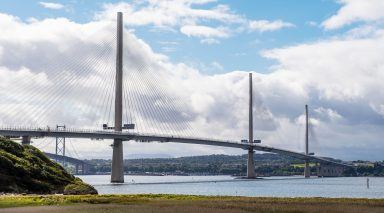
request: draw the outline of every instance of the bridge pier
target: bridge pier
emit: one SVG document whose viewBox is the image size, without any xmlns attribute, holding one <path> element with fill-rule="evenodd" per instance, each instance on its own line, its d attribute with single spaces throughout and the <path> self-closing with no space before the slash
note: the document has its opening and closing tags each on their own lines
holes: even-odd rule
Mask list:
<svg viewBox="0 0 384 213">
<path fill-rule="evenodd" d="M 75 164 L 75 175 L 79 175 L 79 164 Z"/>
<path fill-rule="evenodd" d="M 120 11 L 117 14 L 117 39 L 116 62 L 116 77 L 115 100 L 115 126 L 114 128 L 115 132 L 122 132 L 122 109 L 123 105 L 122 101 L 123 97 L 122 91 L 123 91 L 123 35 L 123 15 Z M 123 153 L 123 144 L 121 139 L 115 138 L 113 144 L 112 168 L 111 175 L 111 183 L 124 183 L 124 176 Z"/>
<path fill-rule="evenodd" d="M 89 167 L 88 165 L 84 163 L 79 163 L 81 164 L 75 164 L 75 174 L 78 175 L 85 175 L 89 174 Z M 80 173 L 80 169 L 81 167 L 81 171 Z"/>
<path fill-rule="evenodd" d="M 310 170 L 309 161 L 307 160 L 305 161 L 304 174 L 305 179 L 306 178 L 310 178 Z"/>
<path fill-rule="evenodd" d="M 31 137 L 29 136 L 22 136 L 22 145 L 30 145 L 31 143 Z"/>
<path fill-rule="evenodd" d="M 308 105 L 305 105 L 306 124 L 305 139 L 305 155 L 308 156 L 309 154 L 309 118 L 308 109 Z M 306 178 L 310 178 L 310 172 L 309 161 L 307 158 L 305 161 L 304 173 L 304 177 Z"/>
<path fill-rule="evenodd" d="M 249 136 L 248 143 L 252 146 L 249 146 L 248 151 L 247 170 L 247 178 L 251 179 L 255 178 L 254 156 L 253 141 L 253 94 L 252 77 L 252 73 L 249 73 Z"/>
<path fill-rule="evenodd" d="M 123 155 L 123 147 L 122 140 L 116 139 L 115 139 L 113 145 L 112 167 L 111 178 L 111 182 L 114 183 L 124 183 L 124 174 Z"/>
<path fill-rule="evenodd" d="M 247 169 L 247 177 L 248 179 L 252 179 L 256 177 L 255 174 L 254 157 L 254 151 L 251 147 L 248 151 Z"/>
<path fill-rule="evenodd" d="M 318 177 L 341 177 L 343 175 L 344 169 L 344 168 L 340 166 L 328 165 L 322 165 L 320 164 L 317 168 L 317 173 Z"/>
</svg>

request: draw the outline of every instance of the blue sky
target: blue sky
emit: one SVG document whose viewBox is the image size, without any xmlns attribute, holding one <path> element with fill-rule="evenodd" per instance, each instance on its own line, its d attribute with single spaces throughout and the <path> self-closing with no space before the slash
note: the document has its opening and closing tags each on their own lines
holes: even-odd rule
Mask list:
<svg viewBox="0 0 384 213">
<path fill-rule="evenodd" d="M 232 12 L 251 20 L 281 20 L 291 23 L 296 26 L 269 32 L 242 32 L 220 40 L 220 44 L 205 45 L 201 43 L 199 38 L 186 36 L 177 31 L 172 32 L 155 30 L 153 25 L 139 26 L 128 26 L 136 30 L 135 34 L 140 38 L 145 40 L 156 52 L 164 53 L 174 62 L 183 62 L 195 67 L 208 74 L 221 73 L 236 70 L 256 70 L 263 73 L 269 72 L 269 68 L 275 61 L 263 58 L 259 54 L 262 50 L 288 46 L 300 43 L 314 41 L 332 36 L 345 29 L 333 31 L 327 31 L 317 25 L 337 12 L 341 5 L 332 0 L 320 0 L 316 1 L 300 0 L 290 1 L 282 0 L 268 1 L 270 0 L 234 1 L 225 0 L 218 3 L 228 5 Z M 104 3 L 116 3 L 121 1 L 104 1 L 82 0 L 54 1 L 49 2 L 62 4 L 65 8 L 53 10 L 42 6 L 39 1 L 12 0 L 12 1 L 0 1 L 0 12 L 11 14 L 26 20 L 31 17 L 39 19 L 65 17 L 73 21 L 83 23 L 91 21 L 96 13 L 101 10 Z M 194 8 L 208 9 L 217 4 L 217 2 L 194 6 Z M 212 26 L 211 22 L 206 22 L 207 26 Z M 129 3 L 132 1 L 124 1 Z"/>
</svg>

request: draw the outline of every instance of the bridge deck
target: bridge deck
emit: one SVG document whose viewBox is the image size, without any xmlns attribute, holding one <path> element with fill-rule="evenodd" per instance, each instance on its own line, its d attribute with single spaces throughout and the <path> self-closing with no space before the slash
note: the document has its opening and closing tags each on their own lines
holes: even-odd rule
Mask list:
<svg viewBox="0 0 384 213">
<path fill-rule="evenodd" d="M 89 130 L 68 129 L 64 130 L 51 130 L 48 128 L 0 128 L 0 135 L 11 136 L 20 136 L 43 137 L 55 137 L 78 138 L 91 138 L 108 139 L 120 139 L 125 141 L 134 140 L 138 142 L 158 142 L 165 143 L 172 142 L 177 143 L 196 144 L 227 147 L 246 149 L 252 148 L 257 151 L 270 152 L 285 155 L 304 160 L 326 164 L 331 164 L 341 166 L 351 166 L 349 165 L 329 160 L 321 157 L 305 155 L 305 154 L 288 150 L 255 144 L 241 143 L 236 141 L 199 138 L 191 138 L 168 135 L 155 135 L 138 133 L 126 132 L 105 131 Z"/>
</svg>

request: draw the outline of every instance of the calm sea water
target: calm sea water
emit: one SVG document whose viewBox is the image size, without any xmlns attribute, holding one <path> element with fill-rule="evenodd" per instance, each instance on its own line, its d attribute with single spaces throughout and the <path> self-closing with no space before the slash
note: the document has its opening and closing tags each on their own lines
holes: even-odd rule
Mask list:
<svg viewBox="0 0 384 213">
<path fill-rule="evenodd" d="M 177 194 L 200 195 L 219 195 L 242 196 L 305 197 L 339 197 L 362 198 L 384 198 L 384 178 L 379 178 L 369 177 L 369 188 L 367 188 L 367 178 L 361 177 L 323 178 L 315 178 L 305 179 L 301 177 L 275 177 L 253 180 L 242 180 L 227 176 L 134 176 L 126 175 L 124 184 L 110 184 L 110 175 L 90 175 L 88 176 L 77 176 L 86 182 L 94 186 L 100 194 Z"/>
</svg>

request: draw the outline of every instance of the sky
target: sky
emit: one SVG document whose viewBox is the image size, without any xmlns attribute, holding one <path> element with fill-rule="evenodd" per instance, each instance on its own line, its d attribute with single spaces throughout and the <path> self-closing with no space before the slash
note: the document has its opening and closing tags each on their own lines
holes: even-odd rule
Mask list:
<svg viewBox="0 0 384 213">
<path fill-rule="evenodd" d="M 315 154 L 349 160 L 383 160 L 384 112 L 384 55 L 384 13 L 384 2 L 380 0 L 255 0 L 251 1 L 189 0 L 154 0 L 108 1 L 75 0 L 61 1 L 4 0 L 0 2 L 0 96 L 3 106 L 0 110 L 0 123 L 5 124 L 14 123 L 25 126 L 27 122 L 48 125 L 64 121 L 69 126 L 88 126 L 105 122 L 97 112 L 104 110 L 106 101 L 91 98 L 89 91 L 95 91 L 94 97 L 102 97 L 101 85 L 109 85 L 103 79 L 114 81 L 106 71 L 113 66 L 113 40 L 116 12 L 123 11 L 126 41 L 124 47 L 128 58 L 135 59 L 126 63 L 135 68 L 145 67 L 145 73 L 155 73 L 156 77 L 141 83 L 147 88 L 131 96 L 146 97 L 163 110 L 161 114 L 150 107 L 145 115 L 139 112 L 143 103 L 132 98 L 126 119 L 148 128 L 152 132 L 193 127 L 192 135 L 240 140 L 247 135 L 247 79 L 249 71 L 253 73 L 255 97 L 255 135 L 262 140 L 262 144 L 304 152 L 304 104 L 309 104 L 311 119 L 311 149 Z M 210 154 L 243 154 L 242 150 L 194 145 L 166 144 L 145 144 L 126 142 L 124 156 L 180 156 Z M 111 158 L 110 141 L 100 142 L 70 139 L 72 153 L 84 158 Z M 50 113 L 41 110 L 44 103 L 54 100 L 50 95 L 55 93 L 63 99 L 49 106 Z M 35 141 L 43 150 L 52 151 L 54 146 L 45 139 Z M 164 98 L 176 107 L 169 109 L 162 108 L 158 95 Z M 132 72 L 131 79 L 127 79 L 127 85 L 135 85 L 134 78 L 140 79 L 138 72 Z M 57 67 L 65 67 L 60 72 L 68 78 L 58 78 Z M 149 89 L 160 82 L 163 90 Z M 60 88 L 71 88 L 70 93 L 62 94 Z M 91 63 L 90 57 L 99 57 L 98 63 Z M 177 127 L 169 118 L 178 120 Z M 67 83 L 62 79 L 76 79 Z M 136 115 L 129 117 L 129 111 Z"/>
</svg>

